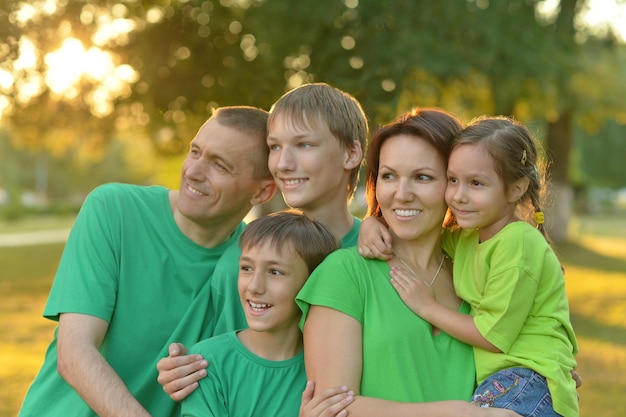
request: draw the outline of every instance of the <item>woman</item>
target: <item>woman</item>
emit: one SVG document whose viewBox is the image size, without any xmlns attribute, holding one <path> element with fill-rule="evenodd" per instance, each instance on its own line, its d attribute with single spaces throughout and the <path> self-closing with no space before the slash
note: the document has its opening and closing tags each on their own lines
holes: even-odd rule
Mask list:
<svg viewBox="0 0 626 417">
<path fill-rule="evenodd" d="M 401 416 L 518 416 L 511 411 L 498 409 L 481 409 L 466 402 L 473 392 L 475 371 L 471 347 L 434 328 L 407 308 L 389 281 L 390 266 L 403 266 L 432 286 L 440 302 L 460 312 L 469 313 L 469 306 L 456 297 L 452 283 L 451 266 L 441 250 L 440 241 L 441 227 L 447 208 L 444 197 L 447 182 L 446 167 L 451 139 L 461 131 L 461 125 L 453 116 L 438 109 L 423 109 L 404 114 L 378 131 L 373 138 L 368 156 L 366 184 L 370 216 L 382 216 L 392 233 L 394 257 L 388 262 L 362 258 L 354 248 L 335 251 L 315 270 L 296 299 L 303 311 L 305 358 L 308 379 L 316 381 L 316 387 L 322 390 L 341 385 L 353 388 L 358 398 L 347 408 L 351 417 L 388 415 Z"/>
</svg>

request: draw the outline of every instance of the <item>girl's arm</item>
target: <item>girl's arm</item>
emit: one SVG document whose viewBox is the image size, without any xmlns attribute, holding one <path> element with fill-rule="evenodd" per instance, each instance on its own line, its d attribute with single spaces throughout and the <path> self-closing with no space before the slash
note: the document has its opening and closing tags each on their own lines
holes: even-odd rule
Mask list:
<svg viewBox="0 0 626 417">
<path fill-rule="evenodd" d="M 402 267 L 394 267 L 390 269 L 391 283 L 407 306 L 416 314 L 436 327 L 447 333 L 453 337 L 466 343 L 493 352 L 501 352 L 500 350 L 484 338 L 475 325 L 473 317 L 449 308 L 436 301 L 434 290 L 424 281 L 415 277 Z"/>
<path fill-rule="evenodd" d="M 364 219 L 361 225 L 358 238 L 358 251 L 360 255 L 366 258 L 375 258 L 383 260 L 390 260 L 393 256 L 392 241 L 392 237 L 385 224 L 383 218 L 375 217 L 369 217 Z"/>
<path fill-rule="evenodd" d="M 520 417 L 515 413 L 509 410 L 493 408 L 480 408 L 463 401 L 445 401 L 425 403 L 403 403 L 360 396 L 360 383 L 362 368 L 362 335 L 360 322 L 351 317 L 334 309 L 318 306 L 311 306 L 304 327 L 304 346 L 307 378 L 316 382 L 315 390 L 321 392 L 333 387 L 346 386 L 353 390 L 356 396 L 347 408 L 350 417 L 378 417 L 382 415 L 400 417 Z"/>
</svg>

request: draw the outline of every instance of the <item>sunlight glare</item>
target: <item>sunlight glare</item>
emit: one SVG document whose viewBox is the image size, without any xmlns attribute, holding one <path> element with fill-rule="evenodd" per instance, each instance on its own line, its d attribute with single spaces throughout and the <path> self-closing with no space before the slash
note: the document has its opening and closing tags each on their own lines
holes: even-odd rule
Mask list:
<svg viewBox="0 0 626 417">
<path fill-rule="evenodd" d="M 16 99 L 19 103 L 24 104 L 28 103 L 32 98 L 37 96 L 43 92 L 44 88 L 44 84 L 43 79 L 39 73 L 33 72 L 26 77 L 15 82 Z"/>
<path fill-rule="evenodd" d="M 103 21 L 106 19 L 99 19 L 98 29 L 92 38 L 95 45 L 101 46 L 106 44 L 111 41 L 114 41 L 118 44 L 125 44 L 128 40 L 128 34 L 133 31 L 136 27 L 135 23 L 131 19 L 117 18 L 112 20 L 108 20 L 108 15 L 106 21 Z"/>
<path fill-rule="evenodd" d="M 15 15 L 16 21 L 19 25 L 24 25 L 29 22 L 37 20 L 42 14 L 51 15 L 57 12 L 59 4 L 59 0 L 40 0 L 38 1 L 22 2 L 17 10 Z"/>
<path fill-rule="evenodd" d="M 84 79 L 95 83 L 95 88 L 87 95 L 86 100 L 94 114 L 101 116 L 107 115 L 113 111 L 112 102 L 118 97 L 128 95 L 130 91 L 129 85 L 138 80 L 138 74 L 130 65 L 126 64 L 115 66 L 113 54 L 93 46 L 86 51 L 79 39 L 69 38 L 63 42 L 61 48 L 46 55 L 44 60 L 47 67 L 45 82 L 53 93 L 70 99 L 76 97 L 80 92 L 80 82 Z"/>
<path fill-rule="evenodd" d="M 44 61 L 47 66 L 46 78 L 46 83 L 55 94 L 62 94 L 71 88 L 81 76 L 84 71 L 83 66 L 86 60 L 84 47 L 80 41 L 74 38 L 68 38 L 63 43 L 60 49 L 56 51 L 48 53 L 45 57 Z"/>
<path fill-rule="evenodd" d="M 18 58 L 14 61 L 13 66 L 14 70 L 19 71 L 27 71 L 36 69 L 38 59 L 37 50 L 34 43 L 27 37 L 23 36 L 19 42 L 19 51 Z"/>
<path fill-rule="evenodd" d="M 13 85 L 14 80 L 12 75 L 10 72 L 0 68 L 0 89 L 4 92 L 9 92 Z"/>
<path fill-rule="evenodd" d="M 614 31 L 616 35 L 621 42 L 626 42 L 626 6 L 622 4 L 618 4 L 615 0 L 589 0 L 578 17 L 583 24 L 590 29 L 593 34 L 605 36 L 610 28 Z"/>
</svg>

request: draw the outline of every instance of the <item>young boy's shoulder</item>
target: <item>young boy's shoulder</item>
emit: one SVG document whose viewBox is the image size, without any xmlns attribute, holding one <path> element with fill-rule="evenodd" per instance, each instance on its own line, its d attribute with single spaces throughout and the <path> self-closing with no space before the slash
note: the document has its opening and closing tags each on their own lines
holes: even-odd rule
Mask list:
<svg viewBox="0 0 626 417">
<path fill-rule="evenodd" d="M 236 331 L 230 332 L 215 336 L 199 341 L 190 348 L 189 354 L 201 354 L 205 359 L 214 358 L 218 356 L 224 357 L 227 352 L 232 352 L 237 344 L 237 340 Z"/>
</svg>

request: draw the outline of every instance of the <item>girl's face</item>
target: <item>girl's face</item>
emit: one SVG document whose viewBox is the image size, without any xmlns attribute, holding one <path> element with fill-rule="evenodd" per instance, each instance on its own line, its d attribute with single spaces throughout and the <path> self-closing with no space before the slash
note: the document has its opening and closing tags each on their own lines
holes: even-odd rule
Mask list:
<svg viewBox="0 0 626 417">
<path fill-rule="evenodd" d="M 381 211 L 393 234 L 401 239 L 410 241 L 440 235 L 443 219 L 447 209 L 444 199 L 446 184 L 446 174 L 444 162 L 434 147 L 419 137 L 407 135 L 399 135 L 388 138 L 383 144 L 380 150 L 380 156 L 378 177 L 376 181 L 376 195 Z"/>
<path fill-rule="evenodd" d="M 468 229 L 478 229 L 480 241 L 483 242 L 492 237 L 515 217 L 515 201 L 505 189 L 504 183 L 496 172 L 493 162 L 485 146 L 480 143 L 458 145 L 452 152 L 448 164 L 448 184 L 445 195 L 447 204 L 455 215 L 460 227 Z"/>
</svg>

